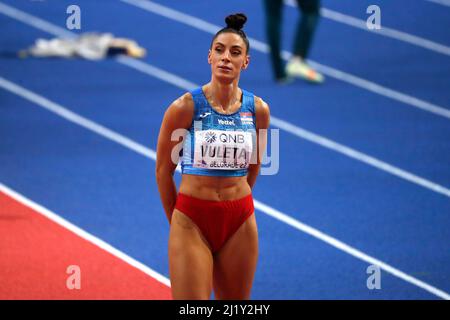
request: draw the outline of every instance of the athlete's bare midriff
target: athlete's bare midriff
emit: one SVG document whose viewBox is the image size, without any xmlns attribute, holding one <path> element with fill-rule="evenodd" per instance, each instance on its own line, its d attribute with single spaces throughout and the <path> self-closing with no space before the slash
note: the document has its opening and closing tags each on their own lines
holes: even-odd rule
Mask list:
<svg viewBox="0 0 450 320">
<path fill-rule="evenodd" d="M 183 174 L 179 189 L 179 192 L 187 195 L 201 199 L 217 201 L 232 200 L 240 199 L 251 193 L 251 189 L 247 181 L 247 176 L 237 177 L 229 177 L 207 176 Z"/>
</svg>

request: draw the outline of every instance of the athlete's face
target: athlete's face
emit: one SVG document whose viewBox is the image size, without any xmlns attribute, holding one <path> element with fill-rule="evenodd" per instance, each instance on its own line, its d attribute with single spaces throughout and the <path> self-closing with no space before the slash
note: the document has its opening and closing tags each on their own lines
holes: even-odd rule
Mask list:
<svg viewBox="0 0 450 320">
<path fill-rule="evenodd" d="M 220 34 L 214 41 L 208 55 L 208 62 L 211 66 L 212 73 L 217 79 L 229 82 L 239 78 L 241 70 L 246 69 L 249 63 L 249 57 L 247 54 L 246 46 L 244 40 L 237 34 L 229 32 L 225 32 Z"/>
</svg>

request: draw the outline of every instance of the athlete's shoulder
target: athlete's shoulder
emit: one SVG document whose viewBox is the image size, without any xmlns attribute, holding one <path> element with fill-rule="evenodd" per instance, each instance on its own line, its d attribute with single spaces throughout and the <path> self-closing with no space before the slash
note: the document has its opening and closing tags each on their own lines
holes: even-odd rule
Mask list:
<svg viewBox="0 0 450 320">
<path fill-rule="evenodd" d="M 258 127 L 261 128 L 268 128 L 270 119 L 270 108 L 268 104 L 262 98 L 255 95 L 254 98 L 255 104 L 255 108 L 256 122 Z"/>
<path fill-rule="evenodd" d="M 173 125 L 175 127 L 179 127 L 188 128 L 191 124 L 193 116 L 194 108 L 194 103 L 191 92 L 187 92 L 172 102 L 166 111 L 165 118 L 169 120 Z"/>
<path fill-rule="evenodd" d="M 265 113 L 269 112 L 269 105 L 260 97 L 249 91 L 242 89 L 240 89 L 248 95 L 252 96 L 253 98 L 255 110 L 255 112 L 260 112 Z"/>
<path fill-rule="evenodd" d="M 184 112 L 192 112 L 194 109 L 194 103 L 192 95 L 190 92 L 186 92 L 186 93 L 179 97 L 175 100 L 172 103 L 169 107 L 170 108 L 175 109 L 175 111 L 183 113 Z"/>
<path fill-rule="evenodd" d="M 266 102 L 260 97 L 255 95 L 254 98 L 255 104 L 255 108 L 256 112 L 259 112 L 265 114 L 265 113 L 270 114 L 270 108 L 267 102 Z"/>
</svg>

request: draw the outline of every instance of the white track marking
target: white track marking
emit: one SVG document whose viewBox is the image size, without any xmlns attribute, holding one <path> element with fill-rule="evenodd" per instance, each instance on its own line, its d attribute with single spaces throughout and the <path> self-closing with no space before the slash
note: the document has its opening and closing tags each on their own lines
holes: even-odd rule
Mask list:
<svg viewBox="0 0 450 320">
<path fill-rule="evenodd" d="M 369 32 L 394 39 L 404 42 L 445 55 L 450 56 L 450 47 L 427 39 L 416 36 L 411 34 L 386 27 L 383 24 L 379 30 L 372 30 L 367 28 L 366 21 L 332 10 L 321 7 L 320 12 L 322 17 Z M 294 0 L 285 0 L 286 4 L 293 7 L 298 6 Z M 362 14 L 366 14 L 364 11 Z"/>
<path fill-rule="evenodd" d="M 380 85 L 370 81 L 331 67 L 309 60 L 308 61 L 312 67 L 326 75 L 364 89 L 375 93 L 434 114 L 450 119 L 450 110 L 445 108 L 400 92 Z M 192 27 L 211 34 L 215 34 L 221 27 L 209 23 L 200 19 L 156 3 L 148 0 L 119 0 L 123 2 L 153 13 Z M 269 48 L 267 44 L 258 40 L 248 37 L 252 48 L 258 51 L 265 53 L 269 53 Z M 286 51 L 282 51 L 282 57 L 287 61 L 293 53 Z"/>
<path fill-rule="evenodd" d="M 135 268 L 143 272 L 156 280 L 169 287 L 170 287 L 170 280 L 164 276 L 126 254 L 107 243 L 66 220 L 60 216 L 46 208 L 29 199 L 1 183 L 0 184 L 0 191 L 51 220 L 59 225 L 91 243 L 125 262 Z"/>
<path fill-rule="evenodd" d="M 450 300 L 450 295 L 445 292 L 422 281 L 407 274 L 340 241 L 324 233 L 297 220 L 286 214 L 267 205 L 254 198 L 255 207 L 262 212 L 276 219 L 326 243 L 358 259 L 368 263 L 377 265 L 384 271 L 393 275 L 430 293 L 443 299 Z M 78 115 L 64 107 L 5 79 L 0 77 L 0 86 L 6 90 L 40 106 L 70 121 L 102 136 L 111 140 L 111 137 L 125 137 L 119 141 L 114 139 L 112 141 L 117 142 L 133 151 L 150 159 L 155 160 L 154 155 L 157 153 L 153 150 L 142 146 L 144 152 L 137 152 L 135 146 L 139 144 L 126 137 L 90 120 Z"/>
</svg>

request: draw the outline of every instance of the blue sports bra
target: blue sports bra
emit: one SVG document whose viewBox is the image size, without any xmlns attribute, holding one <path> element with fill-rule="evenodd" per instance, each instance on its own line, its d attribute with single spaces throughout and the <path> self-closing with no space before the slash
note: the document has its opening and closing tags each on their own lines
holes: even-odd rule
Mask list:
<svg viewBox="0 0 450 320">
<path fill-rule="evenodd" d="M 201 87 L 191 91 L 194 103 L 194 114 L 191 126 L 183 141 L 183 154 L 181 164 L 182 174 L 187 174 L 213 176 L 243 176 L 247 174 L 249 164 L 256 163 L 256 137 L 254 95 L 242 89 L 242 98 L 241 107 L 234 114 L 223 114 L 216 111 L 209 103 Z"/>
</svg>

